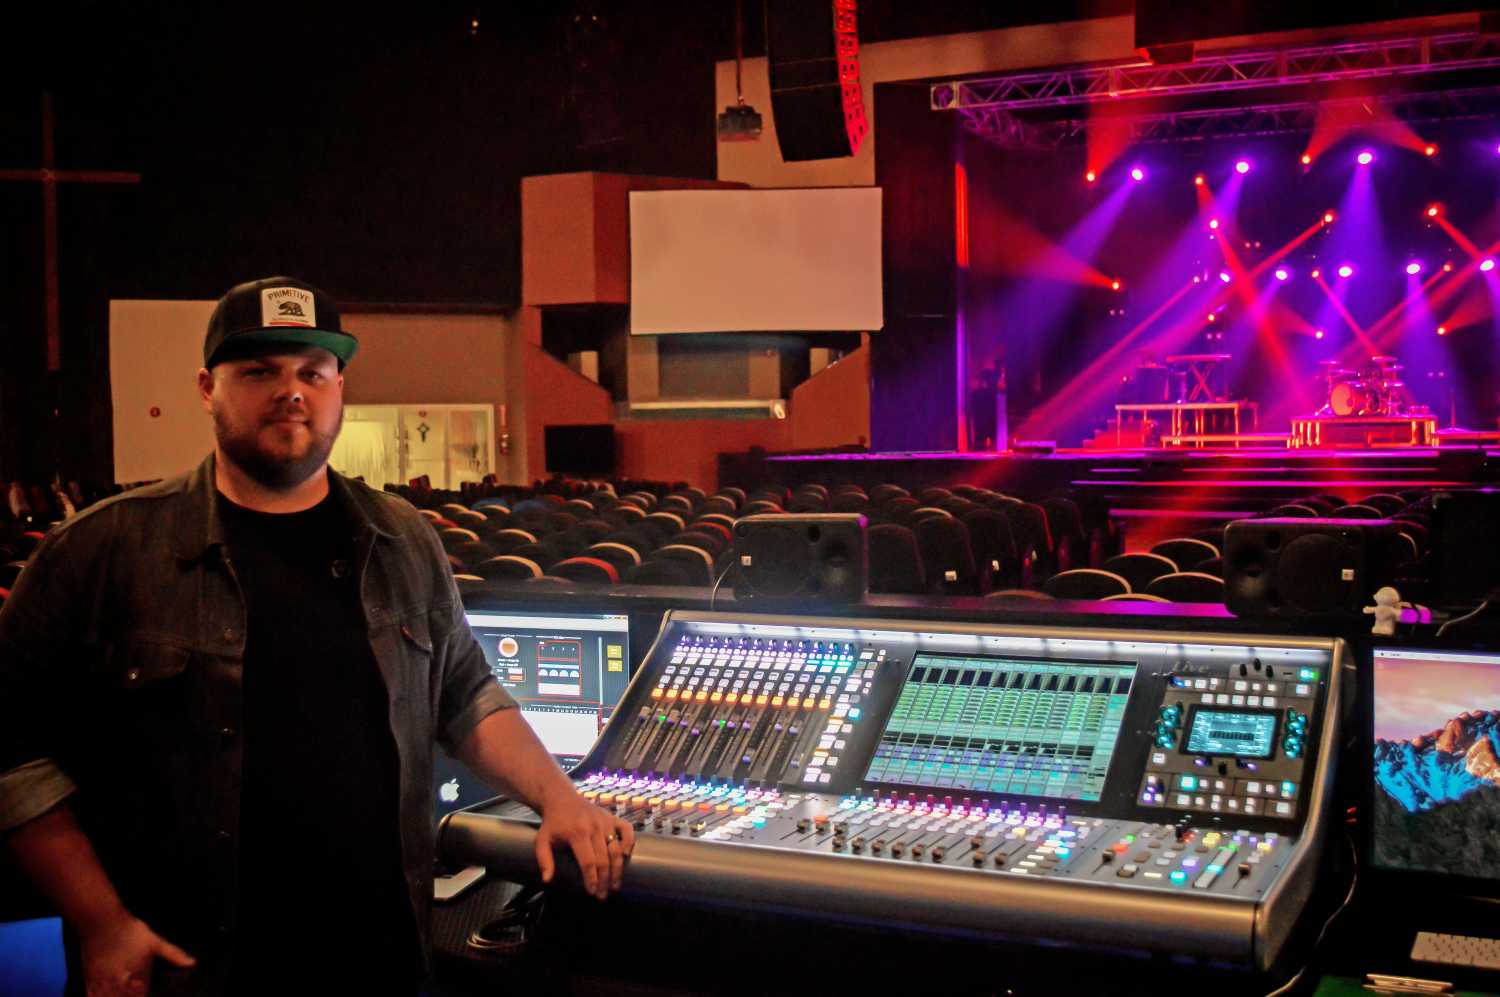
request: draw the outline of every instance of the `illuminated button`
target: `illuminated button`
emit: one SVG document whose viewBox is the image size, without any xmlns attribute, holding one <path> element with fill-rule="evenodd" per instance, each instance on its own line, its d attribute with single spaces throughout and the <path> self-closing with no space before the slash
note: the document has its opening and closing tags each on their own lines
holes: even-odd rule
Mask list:
<svg viewBox="0 0 1500 997">
<path fill-rule="evenodd" d="M 678 809 L 682 805 L 680 800 L 671 799 L 673 800 L 667 800 L 664 805 L 666 810 L 670 811 Z"/>
<path fill-rule="evenodd" d="M 710 702 L 717 703 L 721 702 L 723 699 L 723 694 L 719 692 L 715 691 L 709 697 Z"/>
<path fill-rule="evenodd" d="M 729 803 L 721 803 L 714 807 L 715 811 L 721 813 L 728 812 L 731 808 Z"/>
<path fill-rule="evenodd" d="M 832 700 L 825 698 L 819 702 L 818 707 L 821 710 L 829 710 L 832 706 Z"/>
<path fill-rule="evenodd" d="M 651 694 L 651 698 L 655 699 L 659 699 L 663 697 L 664 691 L 659 687 L 652 690 Z"/>
<path fill-rule="evenodd" d="M 676 689 L 670 689 L 665 693 L 665 698 L 669 700 L 676 700 L 680 692 Z"/>
<path fill-rule="evenodd" d="M 648 804 L 652 807 L 659 807 L 663 802 L 663 797 L 657 796 L 653 796 L 648 799 Z"/>
<path fill-rule="evenodd" d="M 782 697 L 778 695 L 771 699 L 771 705 L 774 707 L 781 707 L 784 701 Z"/>
<path fill-rule="evenodd" d="M 755 701 L 757 705 L 765 706 L 769 701 L 769 696 L 763 694 L 756 697 Z"/>
<path fill-rule="evenodd" d="M 697 805 L 697 809 L 704 812 L 708 812 L 713 810 L 714 806 L 711 802 L 702 802 Z"/>
<path fill-rule="evenodd" d="M 600 805 L 608 806 L 615 801 L 615 795 L 611 793 L 602 793 L 597 800 Z"/>
<path fill-rule="evenodd" d="M 705 702 L 708 698 L 707 690 L 699 690 L 694 698 L 695 698 L 697 702 Z"/>
<path fill-rule="evenodd" d="M 647 797 L 643 796 L 633 796 L 631 799 L 631 804 L 638 807 L 647 804 Z"/>
<path fill-rule="evenodd" d="M 1173 883 L 1179 885 L 1187 881 L 1187 873 L 1180 869 L 1174 870 L 1170 873 L 1169 878 Z"/>
<path fill-rule="evenodd" d="M 588 790 L 583 793 L 586 800 L 593 801 L 597 800 L 599 796 L 599 792 L 596 790 Z"/>
</svg>

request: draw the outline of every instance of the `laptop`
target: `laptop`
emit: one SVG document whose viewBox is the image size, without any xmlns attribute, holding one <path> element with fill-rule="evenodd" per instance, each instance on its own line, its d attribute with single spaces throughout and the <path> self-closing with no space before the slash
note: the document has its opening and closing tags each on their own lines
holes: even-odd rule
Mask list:
<svg viewBox="0 0 1500 997">
<path fill-rule="evenodd" d="M 1372 954 L 1371 959 L 1383 959 L 1392 975 L 1500 990 L 1500 651 L 1429 649 L 1377 645 L 1372 648 L 1371 717 L 1371 767 L 1367 809 L 1369 890 L 1364 906 L 1388 942 L 1385 954 Z"/>
<path fill-rule="evenodd" d="M 549 752 L 565 770 L 578 765 L 592 747 L 622 697 L 630 676 L 630 639 L 628 615 L 601 613 L 528 613 L 469 611 L 465 616 L 497 680 L 518 703 L 522 713 Z M 437 822 L 451 812 L 492 799 L 497 792 L 454 758 L 439 749 L 434 758 L 434 815 Z M 450 899 L 481 877 L 475 872 L 445 876 L 440 868 L 435 887 L 436 899 Z"/>
</svg>

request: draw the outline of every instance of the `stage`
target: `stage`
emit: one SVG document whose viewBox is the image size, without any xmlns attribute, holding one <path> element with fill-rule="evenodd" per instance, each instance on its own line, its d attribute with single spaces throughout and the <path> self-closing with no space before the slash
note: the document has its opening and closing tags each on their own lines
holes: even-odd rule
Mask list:
<svg viewBox="0 0 1500 997">
<path fill-rule="evenodd" d="M 1352 502 L 1373 493 L 1500 484 L 1500 446 L 1474 446 L 1471 433 L 1442 446 L 1346 450 L 1259 448 L 1060 449 L 1049 452 L 851 452 L 723 454 L 719 460 L 719 485 L 736 485 L 750 490 L 770 484 L 792 487 L 805 483 L 874 485 L 890 481 L 913 491 L 926 487 L 971 484 L 1034 500 L 1065 493 L 1107 514 L 1126 532 L 1143 539 L 1166 530 L 1187 529 L 1193 521 L 1212 523 L 1258 514 L 1308 495 L 1334 495 Z"/>
</svg>

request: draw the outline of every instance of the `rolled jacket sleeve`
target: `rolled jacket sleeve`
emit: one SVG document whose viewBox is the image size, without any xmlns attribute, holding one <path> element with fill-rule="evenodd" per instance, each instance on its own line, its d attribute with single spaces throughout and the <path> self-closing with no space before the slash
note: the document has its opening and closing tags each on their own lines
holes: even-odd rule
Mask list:
<svg viewBox="0 0 1500 997">
<path fill-rule="evenodd" d="M 9 831 L 38 817 L 50 810 L 76 790 L 75 784 L 51 759 L 39 759 L 0 774 L 0 832 Z"/>
<path fill-rule="evenodd" d="M 0 829 L 10 829 L 41 815 L 75 790 L 74 783 L 51 757 L 76 690 L 71 689 L 80 669 L 81 637 L 88 629 L 87 586 L 70 530 L 58 530 L 48 535 L 32 556 L 0 610 Z"/>
<path fill-rule="evenodd" d="M 420 532 L 426 535 L 429 554 L 441 575 L 434 589 L 449 608 L 443 615 L 444 629 L 437 648 L 442 679 L 436 735 L 439 744 L 449 755 L 456 755 L 460 746 L 484 718 L 498 711 L 517 707 L 517 703 L 501 686 L 489 668 L 486 657 L 466 621 L 461 596 L 435 534 L 424 526 Z"/>
</svg>

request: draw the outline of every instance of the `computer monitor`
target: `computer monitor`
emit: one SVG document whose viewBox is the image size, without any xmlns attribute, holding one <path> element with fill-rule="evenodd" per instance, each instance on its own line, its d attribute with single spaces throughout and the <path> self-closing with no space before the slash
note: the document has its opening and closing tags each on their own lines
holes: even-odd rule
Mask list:
<svg viewBox="0 0 1500 997">
<path fill-rule="evenodd" d="M 629 618 L 625 614 L 469 611 L 465 617 L 498 681 L 520 705 L 521 711 L 546 747 L 564 768 L 572 768 L 588 753 L 624 692 L 630 676 Z M 439 751 L 435 761 L 436 817 L 490 798 L 495 793 L 458 761 Z"/>
<path fill-rule="evenodd" d="M 1500 894 L 1500 651 L 1425 650 L 1377 646 L 1373 648 L 1373 780 L 1370 821 L 1370 860 L 1377 869 L 1422 874 L 1429 884 L 1433 875 L 1452 877 L 1446 884 L 1453 891 L 1489 896 Z"/>
</svg>

